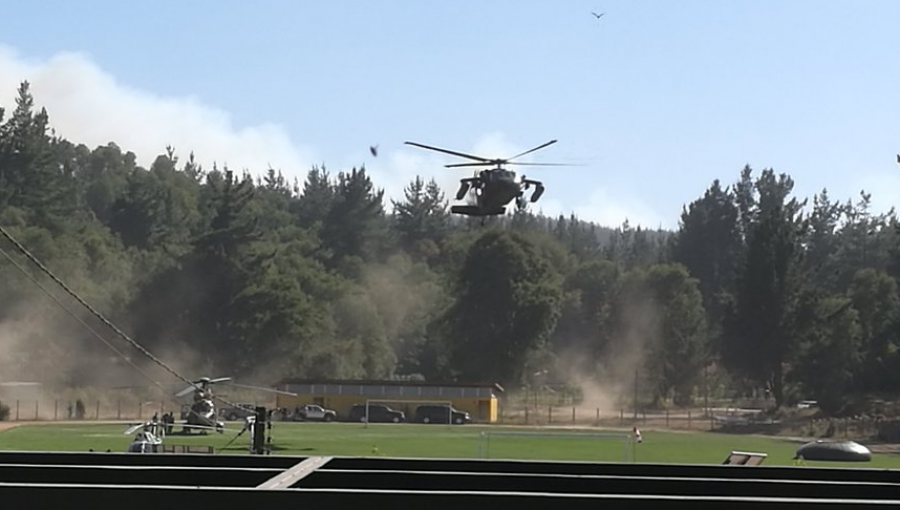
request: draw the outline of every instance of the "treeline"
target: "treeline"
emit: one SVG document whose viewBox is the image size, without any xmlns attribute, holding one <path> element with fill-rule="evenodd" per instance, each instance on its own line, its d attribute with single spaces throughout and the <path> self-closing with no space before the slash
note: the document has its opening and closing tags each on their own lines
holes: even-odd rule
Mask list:
<svg viewBox="0 0 900 510">
<path fill-rule="evenodd" d="M 587 381 L 630 391 L 637 383 L 648 402 L 687 404 L 711 388 L 720 395 L 766 389 L 779 406 L 800 397 L 817 398 L 826 410 L 838 411 L 854 396 L 894 394 L 900 380 L 897 221 L 894 213 L 871 215 L 868 194 L 847 202 L 833 201 L 824 189 L 810 204 L 793 197 L 790 176 L 745 168 L 732 186 L 715 182 L 683 211 L 677 232 L 597 225 L 571 217 L 548 218 L 526 212 L 482 222 L 448 215 L 445 194 L 432 179 L 409 182 L 403 200 L 387 202 L 363 167 L 331 173 L 323 167 L 310 169 L 304 182 L 291 182 L 271 168 L 258 177 L 224 168 L 206 169 L 169 148 L 145 169 L 113 143 L 92 150 L 50 132 L 47 111 L 36 110 L 26 81 L 11 112 L 0 111 L 0 224 L 76 291 L 152 353 L 195 376 L 224 374 L 268 382 L 287 376 L 318 378 L 409 378 L 497 382 L 508 385 Z M 0 245 L 10 258 L 0 259 L 0 370 L 4 379 L 37 378 L 73 385 L 97 383 L 105 372 L 99 360 L 145 367 L 151 363 L 68 299 L 65 303 L 128 358 L 123 362 L 87 328 L 80 327 L 15 266 L 16 261 L 57 297 L 59 290 L 4 239 Z"/>
</svg>

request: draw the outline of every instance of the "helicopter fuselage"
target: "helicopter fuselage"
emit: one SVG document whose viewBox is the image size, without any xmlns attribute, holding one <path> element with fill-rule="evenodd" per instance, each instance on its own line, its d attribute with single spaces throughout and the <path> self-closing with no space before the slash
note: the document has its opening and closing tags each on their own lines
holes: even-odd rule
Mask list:
<svg viewBox="0 0 900 510">
<path fill-rule="evenodd" d="M 521 196 L 522 192 L 522 183 L 517 177 L 515 172 L 499 169 L 480 171 L 476 177 L 462 180 L 462 187 L 458 198 L 463 198 L 467 192 L 474 196 L 475 205 L 461 205 L 452 207 L 451 211 L 455 213 L 473 216 L 483 216 L 504 214 L 506 206 L 513 200 Z"/>
<path fill-rule="evenodd" d="M 190 433 L 191 426 L 209 427 L 221 431 L 223 424 L 217 420 L 215 406 L 209 395 L 198 392 L 195 396 L 194 402 L 191 406 L 185 420 L 187 427 L 182 430 L 186 433 Z"/>
<path fill-rule="evenodd" d="M 475 190 L 477 203 L 484 209 L 488 210 L 502 208 L 521 194 L 521 182 L 516 179 L 516 173 L 504 170 L 480 171 L 479 176 L 481 187 Z"/>
</svg>

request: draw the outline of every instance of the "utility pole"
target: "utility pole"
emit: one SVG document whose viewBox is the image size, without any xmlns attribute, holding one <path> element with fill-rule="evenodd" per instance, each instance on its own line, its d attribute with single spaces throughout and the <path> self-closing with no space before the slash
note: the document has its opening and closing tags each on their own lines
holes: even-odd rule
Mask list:
<svg viewBox="0 0 900 510">
<path fill-rule="evenodd" d="M 257 406 L 255 410 L 255 418 L 252 430 L 252 448 L 251 453 L 257 455 L 266 455 L 266 442 L 267 412 L 265 407 Z"/>
<path fill-rule="evenodd" d="M 708 370 L 708 362 L 704 366 L 704 402 L 705 412 L 708 416 L 710 414 L 709 403 L 709 393 Z"/>
<path fill-rule="evenodd" d="M 633 403 L 634 413 L 634 420 L 637 420 L 638 416 L 638 389 L 639 373 L 638 369 L 635 369 L 634 392 L 634 399 Z"/>
</svg>

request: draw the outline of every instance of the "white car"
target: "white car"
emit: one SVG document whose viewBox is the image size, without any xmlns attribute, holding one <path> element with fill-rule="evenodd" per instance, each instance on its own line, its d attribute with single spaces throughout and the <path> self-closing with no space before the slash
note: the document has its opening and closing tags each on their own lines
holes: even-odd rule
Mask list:
<svg viewBox="0 0 900 510">
<path fill-rule="evenodd" d="M 797 408 L 800 409 L 808 409 L 817 407 L 817 401 L 813 400 L 802 400 L 797 404 Z"/>
<path fill-rule="evenodd" d="M 336 419 L 336 412 L 330 409 L 326 409 L 319 405 L 315 404 L 305 404 L 297 407 L 294 414 L 294 419 L 298 421 L 321 421 L 330 422 Z"/>
</svg>

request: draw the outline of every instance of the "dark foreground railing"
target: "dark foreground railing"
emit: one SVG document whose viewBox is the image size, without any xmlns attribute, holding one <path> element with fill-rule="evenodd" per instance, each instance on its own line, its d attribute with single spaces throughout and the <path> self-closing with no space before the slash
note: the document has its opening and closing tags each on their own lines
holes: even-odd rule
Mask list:
<svg viewBox="0 0 900 510">
<path fill-rule="evenodd" d="M 900 473 L 891 470 L 795 467 L 627 464 L 428 459 L 352 458 L 229 455 L 20 452 L 0 452 L 0 501 L 28 502 L 29 508 L 50 508 L 68 502 L 113 509 L 156 502 L 224 509 L 276 505 L 327 505 L 331 508 L 463 508 L 467 510 L 513 508 L 519 505 L 552 505 L 561 509 L 634 508 L 643 502 L 657 509 L 681 508 L 712 509 L 900 508 Z"/>
</svg>

